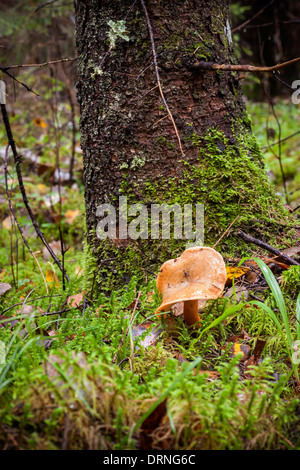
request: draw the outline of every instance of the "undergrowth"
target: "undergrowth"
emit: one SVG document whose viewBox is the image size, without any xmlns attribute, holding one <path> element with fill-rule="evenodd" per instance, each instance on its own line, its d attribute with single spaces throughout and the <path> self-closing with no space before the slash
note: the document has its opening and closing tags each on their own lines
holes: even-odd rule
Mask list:
<svg viewBox="0 0 300 470">
<path fill-rule="evenodd" d="M 22 304 L 10 309 L 1 318 L 0 339 L 6 345 L 6 361 L 0 372 L 0 442 L 3 449 L 140 449 L 141 426 L 150 408 L 167 399 L 167 413 L 152 432 L 152 449 L 267 449 L 300 448 L 297 432 L 291 443 L 289 434 L 297 420 L 297 408 L 298 400 L 294 394 L 289 365 L 284 361 L 287 354 L 285 342 L 261 309 L 242 305 L 220 323 L 216 322 L 229 308 L 237 305 L 224 299 L 212 302 L 203 314 L 200 332 L 190 332 L 180 318 L 167 317 L 162 320 L 152 315 L 160 300 L 155 288 L 155 278 L 142 288 L 134 278 L 128 286 L 107 296 L 103 294 L 93 301 L 91 292 L 86 292 L 86 302 L 75 309 L 66 304 L 65 300 L 78 291 L 81 283 L 71 282 L 63 293 L 60 286 L 53 287 L 51 296 L 34 301 L 37 293 L 29 291 Z M 257 337 L 267 337 L 267 347 L 259 364 L 248 367 L 246 379 L 241 380 L 242 355 L 232 356 L 228 339 L 234 331 L 237 335 L 243 327 L 253 339 L 249 343 L 252 351 Z M 162 331 L 156 344 L 145 347 L 142 342 L 151 330 L 135 338 L 129 332 L 147 319 L 153 322 L 152 327 L 160 327 Z M 19 302 L 19 291 L 12 295 L 3 297 L 2 311 Z M 140 292 L 133 323 L 130 321 L 138 293 Z M 30 304 L 34 307 L 28 314 L 24 308 Z M 217 324 L 208 330 L 214 320 Z"/>
</svg>

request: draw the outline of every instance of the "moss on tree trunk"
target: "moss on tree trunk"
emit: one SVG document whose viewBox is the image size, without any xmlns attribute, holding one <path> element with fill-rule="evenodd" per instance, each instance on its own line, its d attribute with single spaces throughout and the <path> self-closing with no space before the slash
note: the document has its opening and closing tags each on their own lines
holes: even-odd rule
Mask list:
<svg viewBox="0 0 300 470">
<path fill-rule="evenodd" d="M 129 203 L 204 204 L 205 218 L 205 245 L 213 245 L 234 219 L 239 215 L 238 226 L 257 235 L 261 238 L 280 235 L 289 223 L 287 214 L 275 195 L 264 170 L 260 151 L 251 130 L 251 124 L 243 100 L 238 73 L 209 71 L 194 72 L 192 66 L 195 61 L 206 60 L 222 63 L 235 63 L 234 52 L 229 25 L 229 6 L 227 1 L 180 0 L 146 1 L 154 38 L 162 87 L 167 103 L 175 121 L 183 148 L 181 153 L 176 132 L 161 98 L 153 64 L 153 54 L 145 14 L 140 1 L 125 0 L 119 1 L 75 0 L 76 26 L 76 43 L 78 58 L 78 81 L 77 85 L 81 116 L 80 122 L 84 163 L 86 216 L 89 250 L 93 255 L 97 279 L 102 288 L 110 288 L 120 282 L 128 281 L 133 274 L 144 278 L 148 271 L 154 271 L 167 259 L 174 257 L 183 250 L 186 242 L 179 240 L 123 240 L 119 239 L 100 241 L 94 234 L 99 220 L 96 215 L 97 205 L 105 203 L 117 204 L 120 195 L 126 195 Z M 247 246 L 233 235 L 222 240 L 218 248 L 224 254 L 241 254 L 247 252 Z M 111 21 L 116 23 L 125 19 L 126 25 L 125 38 L 117 37 L 115 46 L 109 53 Z"/>
</svg>

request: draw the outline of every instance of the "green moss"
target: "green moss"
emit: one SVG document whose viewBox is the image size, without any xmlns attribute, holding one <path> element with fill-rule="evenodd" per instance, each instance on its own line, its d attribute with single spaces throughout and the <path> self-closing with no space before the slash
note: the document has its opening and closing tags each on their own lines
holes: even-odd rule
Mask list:
<svg viewBox="0 0 300 470">
<path fill-rule="evenodd" d="M 287 212 L 279 203 L 262 165 L 262 156 L 255 138 L 249 128 L 250 122 L 246 115 L 243 122 L 239 122 L 232 126 L 232 135 L 227 138 L 221 130 L 211 128 L 204 136 L 193 133 L 187 138 L 197 150 L 199 161 L 179 160 L 182 170 L 181 177 L 175 176 L 166 180 L 161 177 L 141 183 L 139 179 L 134 179 L 134 173 L 126 174 L 118 192 L 127 196 L 129 205 L 137 202 L 167 204 L 204 204 L 205 220 L 205 246 L 212 246 L 235 219 L 239 215 L 236 226 L 249 233 L 258 231 L 272 244 L 277 245 L 278 234 L 285 238 L 292 237 L 293 228 Z M 110 289 L 122 282 L 128 282 L 133 274 L 142 282 L 152 273 L 156 273 L 163 262 L 178 255 L 185 249 L 187 241 L 175 239 L 165 240 L 130 240 L 113 242 L 96 240 L 97 251 L 95 255 L 98 260 L 97 282 L 101 289 Z M 250 247 L 233 233 L 221 241 L 218 248 L 225 257 L 251 255 Z M 159 140 L 169 148 L 169 143 L 163 136 Z M 284 225 L 286 234 L 281 233 Z M 140 201 L 138 195 L 142 195 Z M 171 237 L 173 232 L 171 226 Z"/>
<path fill-rule="evenodd" d="M 296 298 L 300 291 L 300 266 L 291 266 L 288 270 L 284 271 L 282 277 L 282 289 L 284 293 L 288 294 L 294 298 Z"/>
</svg>

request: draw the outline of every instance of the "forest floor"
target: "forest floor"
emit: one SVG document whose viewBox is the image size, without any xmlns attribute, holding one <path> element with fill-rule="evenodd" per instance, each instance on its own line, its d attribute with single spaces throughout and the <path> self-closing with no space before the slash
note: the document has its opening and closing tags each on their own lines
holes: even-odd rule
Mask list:
<svg viewBox="0 0 300 470">
<path fill-rule="evenodd" d="M 134 277 L 129 284 L 107 296 L 96 296 L 86 277 L 84 205 L 82 175 L 82 164 L 77 117 L 72 120 L 70 104 L 54 101 L 63 84 L 56 83 L 54 95 L 46 86 L 43 99 L 37 106 L 31 99 L 10 106 L 10 122 L 19 151 L 23 158 L 22 172 L 29 203 L 42 231 L 58 258 L 62 258 L 61 247 L 65 246 L 64 265 L 71 282 L 63 281 L 59 270 L 35 233 L 21 198 L 11 154 L 8 161 L 7 190 L 4 165 L 6 136 L 1 129 L 1 170 L 0 209 L 1 221 L 0 244 L 0 449 L 274 449 L 300 449 L 299 355 L 300 327 L 300 268 L 253 245 L 253 258 L 249 260 L 226 259 L 228 277 L 223 298 L 207 303 L 201 316 L 201 327 L 196 331 L 186 326 L 181 317 L 168 314 L 165 319 L 154 315 L 160 301 L 156 286 L 156 275 L 149 275 L 142 285 Z M 276 104 L 277 121 L 263 103 L 247 103 L 255 134 L 262 147 L 268 173 L 280 196 L 299 216 L 300 192 L 299 151 L 300 133 L 280 144 L 270 145 L 298 131 L 297 106 L 279 100 Z M 27 250 L 9 211 L 8 193 L 25 237 L 34 255 Z M 287 255 L 300 263 L 300 246 L 285 246 Z M 74 179 L 69 183 L 73 154 L 74 160 Z"/>
</svg>

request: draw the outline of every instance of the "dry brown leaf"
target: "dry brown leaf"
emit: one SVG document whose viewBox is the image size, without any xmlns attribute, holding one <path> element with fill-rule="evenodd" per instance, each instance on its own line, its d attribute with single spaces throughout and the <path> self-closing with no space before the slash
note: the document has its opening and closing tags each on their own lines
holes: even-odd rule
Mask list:
<svg viewBox="0 0 300 470">
<path fill-rule="evenodd" d="M 50 330 L 47 332 L 49 336 L 56 336 L 58 333 L 58 331 L 56 330 Z"/>
<path fill-rule="evenodd" d="M 68 306 L 73 307 L 75 308 L 80 306 L 82 304 L 84 297 L 84 296 L 87 291 L 84 291 L 84 292 L 73 295 L 68 297 L 67 302 Z"/>
<path fill-rule="evenodd" d="M 26 305 L 26 304 L 22 306 L 16 313 L 16 315 L 30 315 L 34 310 L 34 306 L 30 305 Z"/>
<path fill-rule="evenodd" d="M 7 291 L 11 289 L 11 285 L 7 283 L 0 283 L 0 295 L 2 295 L 6 293 Z"/>
</svg>

